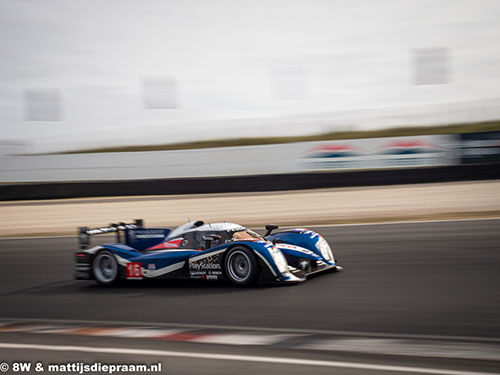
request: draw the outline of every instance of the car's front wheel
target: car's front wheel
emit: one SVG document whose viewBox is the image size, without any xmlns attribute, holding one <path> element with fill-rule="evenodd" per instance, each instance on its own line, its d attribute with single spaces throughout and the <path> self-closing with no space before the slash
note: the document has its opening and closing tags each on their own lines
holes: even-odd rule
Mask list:
<svg viewBox="0 0 500 375">
<path fill-rule="evenodd" d="M 247 248 L 238 246 L 231 249 L 227 254 L 224 261 L 224 268 L 226 276 L 229 280 L 232 283 L 239 286 L 246 286 L 254 284 L 256 282 L 258 275 L 258 263 L 253 252 Z"/>
<path fill-rule="evenodd" d="M 105 250 L 99 252 L 94 259 L 92 263 L 92 267 L 93 273 L 95 278 L 99 283 L 107 285 L 115 283 L 117 281 L 119 272 L 117 262 L 115 256 L 109 251 Z"/>
</svg>

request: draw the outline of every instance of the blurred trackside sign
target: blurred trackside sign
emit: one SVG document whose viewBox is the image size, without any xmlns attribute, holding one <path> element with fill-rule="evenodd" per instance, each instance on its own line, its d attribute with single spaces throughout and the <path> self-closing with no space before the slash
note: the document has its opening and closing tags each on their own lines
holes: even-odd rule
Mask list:
<svg viewBox="0 0 500 375">
<path fill-rule="evenodd" d="M 480 132 L 476 133 L 467 133 L 461 134 L 461 138 L 460 147 L 462 163 L 464 164 L 481 163 L 500 163 L 500 132 Z"/>
<path fill-rule="evenodd" d="M 384 168 L 400 168 L 450 165 L 456 163 L 455 153 L 453 150 L 454 136 L 420 136 L 366 139 L 313 142 L 307 151 L 300 156 L 298 169 L 319 170 L 371 169 Z"/>
<path fill-rule="evenodd" d="M 25 116 L 27 121 L 62 121 L 62 96 L 59 90 L 54 88 L 32 88 L 30 89 L 26 89 L 24 93 L 25 101 Z"/>
<path fill-rule="evenodd" d="M 143 78 L 142 82 L 143 86 L 143 97 L 144 107 L 147 109 L 174 109 L 179 108 L 178 91 L 178 87 L 177 83 L 173 78 L 165 77 L 151 77 L 147 78 Z"/>
<path fill-rule="evenodd" d="M 440 48 L 426 48 L 413 50 L 414 78 L 414 85 L 428 85 L 445 84 L 450 83 L 450 51 L 446 48 L 438 47 Z"/>
</svg>

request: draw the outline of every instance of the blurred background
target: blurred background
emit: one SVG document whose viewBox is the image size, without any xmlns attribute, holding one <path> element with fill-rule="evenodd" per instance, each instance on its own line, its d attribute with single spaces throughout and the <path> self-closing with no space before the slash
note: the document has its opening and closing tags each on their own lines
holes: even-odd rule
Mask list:
<svg viewBox="0 0 500 375">
<path fill-rule="evenodd" d="M 114 146 L 161 144 L 231 138 L 306 135 L 349 130 L 362 130 L 387 127 L 480 122 L 498 119 L 500 115 L 500 3 L 495 0 L 364 1 L 336 0 L 171 1 L 109 1 L 2 1 L 0 5 L 0 154 L 45 153 Z"/>
<path fill-rule="evenodd" d="M 0 0 L 0 342 L 2 360 L 33 360 L 119 363 L 142 356 L 149 347 L 165 364 L 167 374 L 377 374 L 430 373 L 452 375 L 499 373 L 500 343 L 500 73 L 500 0 L 171 0 Z M 344 271 L 311 279 L 291 287 L 258 286 L 241 290 L 222 283 L 127 283 L 109 289 L 73 279 L 76 227 L 96 227 L 143 218 L 148 228 L 176 227 L 186 221 L 233 222 L 261 231 L 268 222 L 291 227 L 307 227 L 321 234 L 331 245 Z M 85 345 L 83 352 L 68 351 L 61 357 L 37 344 L 65 345 Z M 117 324 L 129 333 L 117 334 Z"/>
</svg>

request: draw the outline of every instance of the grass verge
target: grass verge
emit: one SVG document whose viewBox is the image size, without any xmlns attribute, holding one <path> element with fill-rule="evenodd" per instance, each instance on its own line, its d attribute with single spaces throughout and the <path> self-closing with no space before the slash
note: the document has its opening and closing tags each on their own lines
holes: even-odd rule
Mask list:
<svg viewBox="0 0 500 375">
<path fill-rule="evenodd" d="M 493 131 L 500 131 L 500 120 L 487 122 L 418 127 L 397 127 L 385 129 L 360 131 L 346 131 L 334 132 L 305 136 L 274 137 L 241 138 L 212 140 L 171 144 L 128 146 L 97 148 L 56 153 L 59 154 L 93 153 L 116 152 L 155 151 L 193 149 L 257 145 L 276 144 L 297 142 L 335 140 L 388 137 L 405 136 L 430 135 Z"/>
</svg>

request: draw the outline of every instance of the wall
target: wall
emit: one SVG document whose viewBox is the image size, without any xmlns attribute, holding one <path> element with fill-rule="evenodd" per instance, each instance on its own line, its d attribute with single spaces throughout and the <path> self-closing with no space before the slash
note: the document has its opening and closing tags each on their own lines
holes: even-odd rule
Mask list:
<svg viewBox="0 0 500 375">
<path fill-rule="evenodd" d="M 441 135 L 439 136 L 421 136 L 295 143 L 267 145 L 188 150 L 144 152 L 46 155 L 30 156 L 0 156 L 0 182 L 8 183 L 54 181 L 82 181 L 151 179 L 259 175 L 283 173 L 294 173 L 325 170 L 343 170 L 385 168 L 396 168 L 451 165 L 458 163 L 455 153 L 456 136 Z"/>
</svg>

